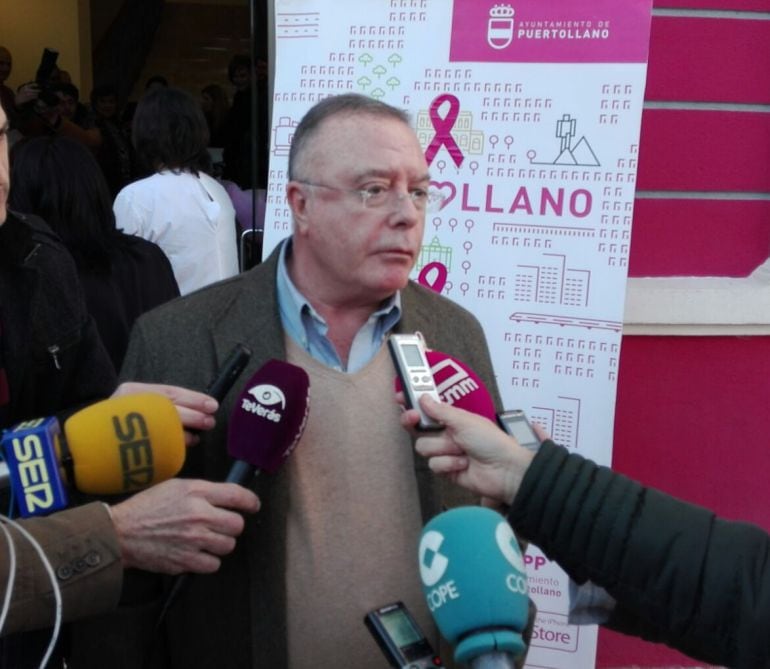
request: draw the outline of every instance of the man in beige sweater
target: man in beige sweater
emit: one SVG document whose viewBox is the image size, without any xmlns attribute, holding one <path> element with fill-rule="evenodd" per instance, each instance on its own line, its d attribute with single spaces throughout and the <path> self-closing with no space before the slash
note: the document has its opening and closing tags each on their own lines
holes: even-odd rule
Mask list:
<svg viewBox="0 0 770 669">
<path fill-rule="evenodd" d="M 408 280 L 421 248 L 426 211 L 434 199 L 423 151 L 403 111 L 355 94 L 327 98 L 311 109 L 294 131 L 286 195 L 294 220 L 293 232 L 261 266 L 154 310 L 136 323 L 121 377 L 200 389 L 236 343 L 245 343 L 255 351 L 249 365 L 222 404 L 216 426 L 187 457 L 187 474 L 221 481 L 229 466 L 226 448 L 227 417 L 243 382 L 271 357 L 301 365 L 310 375 L 310 414 L 305 434 L 282 471 L 256 480 L 262 511 L 248 520 L 242 537 L 216 574 L 196 578 L 168 613 L 160 638 L 152 630 L 165 587 L 148 574 L 123 591 L 132 606 L 74 630 L 70 667 L 218 667 L 223 669 L 361 667 L 388 666 L 362 622 L 367 611 L 398 599 L 405 602 L 436 647 L 439 639 L 421 592 L 416 561 L 421 525 L 447 506 L 470 502 L 472 498 L 432 476 L 399 424 L 399 408 L 393 400 L 394 372 L 384 342 L 390 332 L 421 332 L 429 346 L 462 360 L 477 372 L 500 405 L 484 334 L 476 318 L 450 301 Z"/>
</svg>

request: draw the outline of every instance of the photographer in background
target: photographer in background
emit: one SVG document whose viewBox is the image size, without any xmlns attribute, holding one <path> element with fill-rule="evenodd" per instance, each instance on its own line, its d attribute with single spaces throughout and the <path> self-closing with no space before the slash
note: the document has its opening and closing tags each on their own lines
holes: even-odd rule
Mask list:
<svg viewBox="0 0 770 669">
<path fill-rule="evenodd" d="M 69 74 L 57 67 L 58 51 L 45 48 L 34 81 L 20 86 L 14 100 L 15 112 L 15 125 L 25 137 L 57 134 L 72 137 L 93 150 L 97 150 L 103 142 L 101 133 L 89 116 L 87 108 L 79 102 L 79 90 L 72 84 Z"/>
</svg>

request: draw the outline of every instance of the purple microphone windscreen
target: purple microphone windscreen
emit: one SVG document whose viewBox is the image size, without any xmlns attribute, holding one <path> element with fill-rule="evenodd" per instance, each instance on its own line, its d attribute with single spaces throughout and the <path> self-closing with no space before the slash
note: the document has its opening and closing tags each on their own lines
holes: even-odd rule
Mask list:
<svg viewBox="0 0 770 669">
<path fill-rule="evenodd" d="M 230 417 L 228 435 L 228 452 L 234 459 L 245 462 L 272 475 L 280 467 L 299 441 L 306 423 L 309 409 L 309 377 L 303 369 L 287 362 L 271 359 L 258 369 L 248 381 L 239 395 Z"/>
</svg>

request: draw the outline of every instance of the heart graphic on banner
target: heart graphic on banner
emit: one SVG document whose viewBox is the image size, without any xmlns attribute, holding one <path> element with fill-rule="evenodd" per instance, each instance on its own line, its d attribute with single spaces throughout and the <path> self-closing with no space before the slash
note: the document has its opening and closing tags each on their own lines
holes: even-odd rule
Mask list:
<svg viewBox="0 0 770 669">
<path fill-rule="evenodd" d="M 444 195 L 444 199 L 439 209 L 439 211 L 443 210 L 456 196 L 456 186 L 451 182 L 444 182 L 430 181 L 430 186 L 440 191 Z"/>
</svg>

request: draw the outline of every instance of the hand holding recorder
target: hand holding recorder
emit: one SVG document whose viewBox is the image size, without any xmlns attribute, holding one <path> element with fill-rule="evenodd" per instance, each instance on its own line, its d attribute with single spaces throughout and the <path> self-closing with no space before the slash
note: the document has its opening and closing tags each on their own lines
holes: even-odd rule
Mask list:
<svg viewBox="0 0 770 669">
<path fill-rule="evenodd" d="M 485 417 L 436 401 L 429 397 L 422 397 L 420 401 L 421 410 L 432 419 L 444 424 L 445 430 L 417 436 L 415 447 L 419 454 L 429 459 L 429 466 L 434 472 L 448 476 L 452 481 L 477 494 L 510 504 L 517 493 L 525 472 L 534 457 L 534 453 L 522 447 L 518 442 Z M 420 419 L 417 411 L 409 409 L 401 414 L 402 427 L 413 429 Z"/>
</svg>

